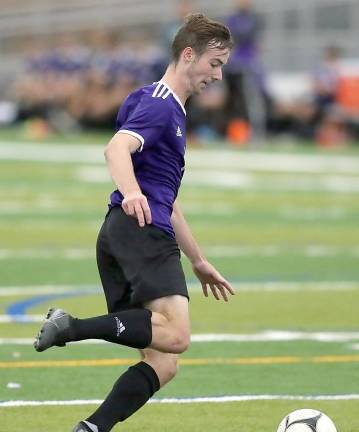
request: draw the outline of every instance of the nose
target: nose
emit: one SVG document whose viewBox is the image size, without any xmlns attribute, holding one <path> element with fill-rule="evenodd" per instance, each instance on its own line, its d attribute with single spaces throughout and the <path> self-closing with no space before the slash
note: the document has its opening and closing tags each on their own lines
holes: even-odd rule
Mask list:
<svg viewBox="0 0 359 432">
<path fill-rule="evenodd" d="M 217 69 L 216 70 L 216 71 L 213 78 L 215 79 L 213 80 L 222 80 L 222 70 L 223 69 L 219 68 Z"/>
</svg>

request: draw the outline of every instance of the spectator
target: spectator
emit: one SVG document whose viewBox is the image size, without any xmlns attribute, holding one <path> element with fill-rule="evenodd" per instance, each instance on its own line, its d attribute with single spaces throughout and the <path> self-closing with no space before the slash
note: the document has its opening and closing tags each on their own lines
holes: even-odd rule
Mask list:
<svg viewBox="0 0 359 432">
<path fill-rule="evenodd" d="M 346 142 L 348 137 L 345 115 L 342 109 L 338 106 L 337 101 L 340 73 L 340 64 L 341 50 L 336 46 L 332 45 L 325 48 L 321 63 L 315 69 L 313 75 L 313 94 L 314 114 L 312 120 L 314 135 L 317 142 L 322 145 L 331 145 L 342 144 Z"/>
<path fill-rule="evenodd" d="M 178 30 L 182 25 L 185 19 L 185 17 L 191 13 L 195 12 L 195 1 L 183 0 L 178 0 L 176 7 L 176 15 L 175 20 L 167 24 L 163 29 L 161 38 L 164 43 L 164 49 L 170 56 L 170 49 L 174 38 Z"/>
<path fill-rule="evenodd" d="M 264 107 L 266 119 L 268 119 L 270 110 L 271 100 L 265 82 L 265 73 L 259 57 L 258 41 L 260 37 L 262 29 L 262 23 L 258 15 L 254 10 L 250 0 L 238 0 L 235 12 L 229 16 L 226 22 L 232 34 L 235 44 L 231 57 L 226 69 L 226 80 L 228 88 L 228 96 L 227 109 L 229 118 L 232 123 L 229 128 L 234 130 L 237 122 L 239 126 L 243 127 L 243 123 L 249 126 L 250 118 L 248 103 L 246 99 L 245 80 L 247 76 L 253 79 L 255 86 L 261 97 Z"/>
<path fill-rule="evenodd" d="M 329 46 L 325 48 L 322 60 L 319 65 L 315 68 L 312 75 L 313 95 L 313 101 L 316 112 L 314 120 L 315 124 L 319 125 L 325 115 L 336 103 L 339 79 L 339 67 L 340 49 L 335 46 Z"/>
<path fill-rule="evenodd" d="M 128 93 L 145 82 L 156 81 L 162 74 L 163 54 L 159 48 L 146 41 L 146 35 L 138 39 L 130 45 L 105 32 L 93 32 L 88 37 L 85 43 L 67 35 L 57 40 L 53 47 L 51 43 L 33 44 L 28 49 L 28 55 L 23 73 L 19 76 L 15 85 L 19 110 L 18 121 L 28 121 L 43 125 L 41 131 L 46 131 L 45 136 L 52 131 L 66 131 L 72 128 L 85 127 L 113 129 L 118 107 Z"/>
</svg>

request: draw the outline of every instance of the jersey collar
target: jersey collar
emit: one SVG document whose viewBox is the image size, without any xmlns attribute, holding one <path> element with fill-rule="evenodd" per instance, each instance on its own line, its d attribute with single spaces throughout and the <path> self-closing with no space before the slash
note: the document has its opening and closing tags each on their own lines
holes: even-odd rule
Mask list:
<svg viewBox="0 0 359 432">
<path fill-rule="evenodd" d="M 161 80 L 160 81 L 153 83 L 156 84 L 160 83 L 162 84 L 171 92 L 174 98 L 180 106 L 185 115 L 186 115 L 186 111 L 185 108 L 177 94 L 171 89 L 167 83 Z"/>
</svg>

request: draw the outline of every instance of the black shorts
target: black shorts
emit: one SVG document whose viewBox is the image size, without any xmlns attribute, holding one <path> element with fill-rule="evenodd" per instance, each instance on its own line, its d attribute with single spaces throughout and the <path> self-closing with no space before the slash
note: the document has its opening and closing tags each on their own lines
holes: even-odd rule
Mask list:
<svg viewBox="0 0 359 432">
<path fill-rule="evenodd" d="M 147 225 L 139 227 L 137 219 L 126 215 L 121 207 L 113 207 L 107 215 L 98 236 L 96 249 L 98 267 L 106 299 L 109 312 L 114 312 L 133 307 L 141 307 L 144 302 L 171 295 L 181 295 L 188 298 L 188 292 L 180 259 L 180 251 L 176 241 L 160 229 L 152 225 Z"/>
</svg>

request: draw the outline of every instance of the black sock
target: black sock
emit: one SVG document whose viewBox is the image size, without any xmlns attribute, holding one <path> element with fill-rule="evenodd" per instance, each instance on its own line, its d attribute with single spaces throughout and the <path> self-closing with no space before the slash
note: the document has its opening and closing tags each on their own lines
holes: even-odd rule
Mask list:
<svg viewBox="0 0 359 432">
<path fill-rule="evenodd" d="M 116 423 L 123 421 L 143 406 L 160 387 L 158 376 L 151 366 L 144 362 L 140 362 L 127 370 L 117 381 L 114 385 L 112 390 L 104 401 L 96 411 L 89 417 L 86 420 L 96 425 L 101 432 L 109 432 Z"/>
<path fill-rule="evenodd" d="M 102 316 L 85 319 L 78 319 L 74 318 L 71 323 L 69 341 L 77 341 L 87 339 L 101 339 L 135 348 L 143 349 L 149 346 L 152 340 L 152 327 L 151 320 L 152 312 L 147 309 L 131 309 Z"/>
</svg>

